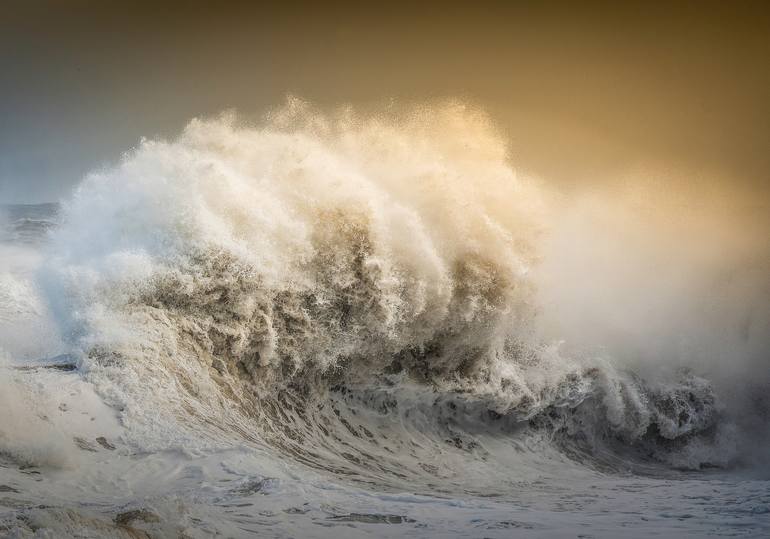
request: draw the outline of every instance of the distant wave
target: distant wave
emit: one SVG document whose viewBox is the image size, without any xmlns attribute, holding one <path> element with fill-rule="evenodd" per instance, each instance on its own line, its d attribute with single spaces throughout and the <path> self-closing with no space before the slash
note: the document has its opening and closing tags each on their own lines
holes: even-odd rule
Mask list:
<svg viewBox="0 0 770 539">
<path fill-rule="evenodd" d="M 0 242 L 17 243 L 35 243 L 43 240 L 47 232 L 56 226 L 58 221 L 59 207 L 57 203 L 39 204 L 0 205 Z"/>
</svg>

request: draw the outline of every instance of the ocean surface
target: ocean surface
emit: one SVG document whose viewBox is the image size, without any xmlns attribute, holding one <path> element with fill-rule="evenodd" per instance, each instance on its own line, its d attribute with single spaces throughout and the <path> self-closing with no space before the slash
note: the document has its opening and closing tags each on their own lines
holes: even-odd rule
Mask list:
<svg viewBox="0 0 770 539">
<path fill-rule="evenodd" d="M 359 124 L 344 118 L 330 126 L 290 110 L 264 128 L 237 127 L 230 118 L 193 122 L 176 142 L 144 141 L 115 168 L 91 175 L 64 204 L 2 206 L 0 222 L 0 537 L 472 537 L 770 537 L 770 477 L 767 464 L 768 388 L 747 373 L 739 400 L 692 364 L 645 372 L 605 354 L 568 355 L 558 342 L 543 341 L 531 327 L 540 308 L 530 272 L 537 262 L 537 218 L 529 194 L 510 169 L 499 141 L 474 119 L 412 117 L 413 124 Z"/>
</svg>

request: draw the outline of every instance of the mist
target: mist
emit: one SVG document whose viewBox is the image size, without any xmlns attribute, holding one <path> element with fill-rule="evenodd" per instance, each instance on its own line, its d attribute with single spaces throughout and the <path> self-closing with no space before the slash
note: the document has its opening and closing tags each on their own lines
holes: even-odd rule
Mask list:
<svg viewBox="0 0 770 539">
<path fill-rule="evenodd" d="M 767 216 L 754 210 L 750 202 L 718 189 L 708 192 L 685 189 L 681 176 L 666 183 L 670 170 L 647 170 L 626 175 L 623 189 L 590 190 L 566 195 L 550 192 L 550 212 L 540 252 L 540 262 L 534 270 L 540 312 L 537 325 L 542 338 L 559 342 L 566 353 L 589 357 L 606 357 L 647 378 L 662 380 L 686 369 L 711 381 L 734 421 L 742 426 L 742 433 L 761 445 L 767 441 L 767 424 L 770 408 L 766 390 L 770 381 L 770 259 Z M 764 466 L 761 448 L 754 464 Z"/>
</svg>

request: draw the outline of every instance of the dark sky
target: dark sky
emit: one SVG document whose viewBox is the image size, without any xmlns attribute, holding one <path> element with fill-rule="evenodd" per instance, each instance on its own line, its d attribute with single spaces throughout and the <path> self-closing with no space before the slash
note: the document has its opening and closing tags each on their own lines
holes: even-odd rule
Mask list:
<svg viewBox="0 0 770 539">
<path fill-rule="evenodd" d="M 564 187 L 616 181 L 626 169 L 643 166 L 682 170 L 695 187 L 708 176 L 766 201 L 770 192 L 770 11 L 766 2 L 616 3 L 481 3 L 420 5 L 391 3 L 363 6 L 317 2 L 270 9 L 253 3 L 25 1 L 4 1 L 0 16 L 0 203 L 53 200 L 66 194 L 85 172 L 115 160 L 143 136 L 172 136 L 193 116 L 210 115 L 231 107 L 253 118 L 282 103 L 288 92 L 324 106 L 348 103 L 364 107 L 390 100 L 419 101 L 458 96 L 485 107 L 509 137 L 515 165 Z"/>
</svg>

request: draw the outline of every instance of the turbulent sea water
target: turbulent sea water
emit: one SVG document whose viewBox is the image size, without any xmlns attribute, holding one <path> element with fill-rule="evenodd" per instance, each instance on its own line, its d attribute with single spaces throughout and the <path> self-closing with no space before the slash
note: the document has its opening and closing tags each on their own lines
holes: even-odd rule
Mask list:
<svg viewBox="0 0 770 539">
<path fill-rule="evenodd" d="M 12 537 L 683 537 L 770 535 L 767 376 L 746 375 L 739 395 L 694 363 L 650 372 L 604 354 L 570 354 L 534 330 L 541 309 L 533 269 L 539 264 L 542 217 L 535 188 L 512 173 L 503 144 L 483 117 L 458 108 L 418 110 L 397 118 L 360 119 L 351 113 L 322 117 L 296 102 L 259 127 L 238 126 L 232 117 L 192 122 L 176 141 L 144 141 L 115 167 L 89 176 L 64 205 L 4 206 L 0 214 L 0 535 Z"/>
</svg>

